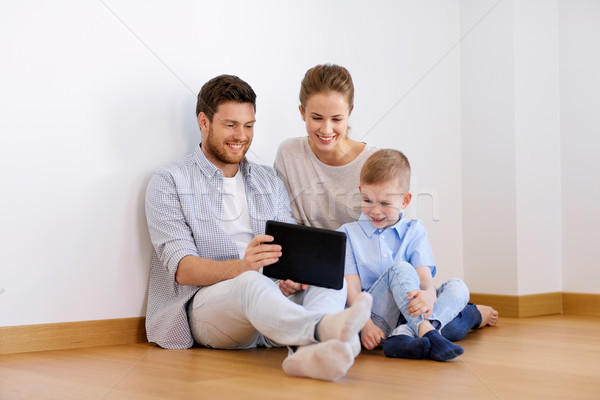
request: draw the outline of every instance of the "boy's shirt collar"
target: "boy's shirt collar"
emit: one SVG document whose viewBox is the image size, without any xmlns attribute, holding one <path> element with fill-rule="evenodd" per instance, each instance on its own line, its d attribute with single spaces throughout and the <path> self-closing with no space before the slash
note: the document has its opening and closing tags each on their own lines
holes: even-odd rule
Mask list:
<svg viewBox="0 0 600 400">
<path fill-rule="evenodd" d="M 398 222 L 390 227 L 383 229 L 375 228 L 367 217 L 362 212 L 357 222 L 364 232 L 366 236 L 370 238 L 376 233 L 380 233 L 385 231 L 389 229 L 395 229 L 400 236 L 405 229 L 408 223 L 403 213 L 400 214 L 400 217 Z"/>
</svg>

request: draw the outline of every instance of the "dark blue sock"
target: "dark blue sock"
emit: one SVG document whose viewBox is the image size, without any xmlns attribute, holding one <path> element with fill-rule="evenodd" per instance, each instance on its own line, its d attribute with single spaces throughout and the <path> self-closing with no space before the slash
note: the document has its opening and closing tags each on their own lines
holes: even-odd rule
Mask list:
<svg viewBox="0 0 600 400">
<path fill-rule="evenodd" d="M 463 339 L 466 334 L 472 329 L 475 329 L 479 327 L 482 321 L 482 316 L 474 303 L 468 303 L 462 311 L 451 321 L 441 329 L 440 334 L 447 339 L 451 341 L 457 341 Z"/>
<path fill-rule="evenodd" d="M 401 335 L 392 336 L 382 341 L 383 349 L 385 356 L 395 358 L 418 359 L 422 359 L 427 357 L 431 346 L 429 340 L 426 338 L 416 338 L 401 334 Z"/>
<path fill-rule="evenodd" d="M 464 349 L 459 346 L 454 344 L 445 338 L 441 336 L 439 332 L 435 330 L 430 330 L 432 331 L 427 332 L 423 337 L 428 339 L 430 343 L 431 347 L 429 353 L 429 358 L 438 361 L 446 361 L 454 358 L 464 353 Z"/>
</svg>

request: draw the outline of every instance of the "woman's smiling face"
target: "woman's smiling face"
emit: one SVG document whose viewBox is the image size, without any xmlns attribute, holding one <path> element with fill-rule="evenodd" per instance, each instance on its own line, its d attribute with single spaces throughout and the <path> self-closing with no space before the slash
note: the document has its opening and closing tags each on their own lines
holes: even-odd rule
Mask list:
<svg viewBox="0 0 600 400">
<path fill-rule="evenodd" d="M 310 96 L 306 103 L 306 108 L 300 107 L 302 118 L 306 123 L 306 127 L 310 142 L 313 148 L 318 151 L 325 152 L 331 151 L 346 136 L 348 120 L 350 113 L 350 108 L 345 96 L 338 92 L 332 92 L 328 93 L 317 93 Z"/>
</svg>

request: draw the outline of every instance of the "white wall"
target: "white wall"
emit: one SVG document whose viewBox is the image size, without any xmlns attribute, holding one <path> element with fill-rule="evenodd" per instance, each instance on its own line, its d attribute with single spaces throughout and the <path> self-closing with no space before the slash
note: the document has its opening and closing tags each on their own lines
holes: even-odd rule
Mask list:
<svg viewBox="0 0 600 400">
<path fill-rule="evenodd" d="M 81 2 L 63 0 L 51 4 L 31 0 L 0 3 L 0 179 L 0 238 L 3 244 L 0 268 L 0 326 L 144 316 L 147 280 L 151 251 L 143 208 L 144 191 L 153 170 L 190 152 L 200 139 L 194 113 L 196 93 L 205 81 L 220 73 L 235 73 L 250 83 L 258 94 L 258 122 L 250 159 L 272 165 L 277 145 L 285 138 L 305 134 L 297 109 L 298 84 L 307 68 L 326 61 L 348 66 L 356 83 L 356 105 L 351 120 L 354 138 L 379 146 L 402 149 L 414 164 L 413 189 L 416 197 L 409 214 L 425 220 L 439 268 L 439 282 L 453 276 L 463 277 L 473 292 L 516 295 L 559 290 L 600 294 L 598 256 L 600 182 L 598 178 L 600 141 L 598 126 L 600 53 L 593 39 L 599 38 L 599 5 L 589 1 L 459 1 L 408 2 L 316 1 L 294 2 L 263 1 Z"/>
<path fill-rule="evenodd" d="M 600 294 L 600 273 L 594 267 L 600 253 L 595 243 L 600 235 L 600 214 L 594 208 L 600 198 L 600 163 L 597 156 L 600 145 L 598 122 L 600 53 L 591 43 L 600 36 L 600 11 L 597 3 L 580 1 L 575 3 L 563 1 L 528 0 L 524 1 L 461 1 L 461 33 L 467 32 L 482 11 L 491 10 L 487 16 L 461 44 L 462 133 L 464 244 L 465 278 L 473 292 L 518 295 L 563 291 Z"/>
<path fill-rule="evenodd" d="M 0 275 L 0 326 L 144 316 L 147 280 L 151 251 L 143 209 L 144 190 L 154 169 L 191 151 L 200 139 L 194 113 L 196 93 L 205 81 L 220 73 L 235 73 L 250 83 L 259 95 L 256 132 L 250 159 L 272 165 L 277 145 L 285 138 L 305 134 L 297 109 L 299 84 L 306 69 L 318 63 L 333 62 L 348 66 L 356 82 L 356 105 L 351 121 L 354 137 L 381 147 L 396 147 L 406 152 L 414 166 L 414 191 L 421 194 L 410 213 L 425 220 L 443 279 L 462 275 L 462 251 L 460 191 L 460 77 L 458 43 L 458 3 L 440 0 L 424 4 L 412 2 L 313 1 L 297 2 L 260 1 L 82 2 L 64 0 L 51 3 L 31 1 L 4 1 L 0 6 L 0 142 L 0 171 L 3 188 L 0 200 L 0 237 L 3 247 Z"/>
<path fill-rule="evenodd" d="M 514 21 L 514 44 L 515 130 L 516 209 L 517 277 L 518 286 L 517 294 L 522 295 L 561 291 L 561 186 L 559 72 L 558 41 L 558 6 L 556 1 L 540 0 L 514 1 L 513 17 Z"/>
<path fill-rule="evenodd" d="M 478 293 L 517 294 L 517 278 L 515 157 L 514 74 L 512 3 L 505 1 L 497 5 L 492 1 L 475 1 L 461 2 L 461 36 L 468 34 L 461 43 L 462 135 L 462 190 L 465 279 L 471 291 Z"/>
<path fill-rule="evenodd" d="M 563 290 L 567 292 L 592 293 L 600 293 L 600 247 L 598 243 L 600 235 L 600 156 L 600 49 L 597 44 L 600 37 L 600 2 L 578 0 L 576 1 L 560 1 L 559 8 L 560 83 L 562 175 L 562 200 L 563 204 L 562 225 L 562 270 Z"/>
</svg>

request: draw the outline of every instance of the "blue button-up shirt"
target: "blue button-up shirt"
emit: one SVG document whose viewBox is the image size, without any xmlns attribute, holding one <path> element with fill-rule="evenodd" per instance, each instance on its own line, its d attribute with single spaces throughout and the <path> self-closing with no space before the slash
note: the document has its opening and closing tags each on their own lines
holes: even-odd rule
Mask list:
<svg viewBox="0 0 600 400">
<path fill-rule="evenodd" d="M 431 268 L 432 276 L 435 276 L 436 268 L 430 244 L 427 238 L 427 232 L 421 221 L 417 220 L 408 221 L 402 216 L 396 224 L 386 229 L 376 229 L 363 213 L 357 221 L 345 224 L 338 229 L 347 235 L 345 274 L 358 274 L 361 280 L 362 290 L 368 290 L 382 274 L 392 265 L 402 261 L 410 263 L 414 267 L 427 266 Z"/>
<path fill-rule="evenodd" d="M 181 259 L 188 255 L 217 260 L 239 259 L 239 255 L 235 242 L 221 228 L 223 174 L 205 156 L 200 146 L 192 154 L 157 171 L 150 180 L 146 194 L 146 214 L 150 235 L 154 249 L 150 273 L 146 325 L 148 340 L 166 348 L 178 349 L 191 347 L 193 343 L 186 312 L 186 304 L 201 287 L 180 284 L 175 281 L 175 274 Z M 266 221 L 270 219 L 284 222 L 295 223 L 291 215 L 289 198 L 285 187 L 273 168 L 256 164 L 244 159 L 239 167 L 243 177 L 253 235 L 264 234 Z"/>
</svg>

